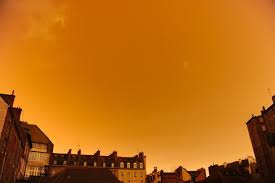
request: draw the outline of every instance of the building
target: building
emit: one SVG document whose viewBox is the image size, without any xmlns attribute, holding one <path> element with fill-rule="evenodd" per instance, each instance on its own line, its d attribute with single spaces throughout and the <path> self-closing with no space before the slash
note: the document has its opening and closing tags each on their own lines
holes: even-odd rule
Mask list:
<svg viewBox="0 0 275 183">
<path fill-rule="evenodd" d="M 53 153 L 51 157 L 51 164 L 49 172 L 52 176 L 58 174 L 63 171 L 67 168 L 76 167 L 86 167 L 100 169 L 107 169 L 111 171 L 120 182 L 125 183 L 145 183 L 146 175 L 146 157 L 142 152 L 137 155 L 132 157 L 122 157 L 118 156 L 116 150 L 108 156 L 101 156 L 100 151 L 98 151 L 92 155 L 82 155 L 80 149 L 77 154 L 72 154 L 70 149 L 66 154 Z"/>
<path fill-rule="evenodd" d="M 0 94 L 0 182 L 14 182 L 17 180 L 23 179 L 27 162 L 29 151 L 31 147 L 31 139 L 29 133 L 28 135 L 28 130 L 22 127 L 20 122 L 20 118 L 22 110 L 19 108 L 15 108 L 13 107 L 15 96 L 13 95 Z"/>
<path fill-rule="evenodd" d="M 219 178 L 227 176 L 246 176 L 255 175 L 256 173 L 256 162 L 254 158 L 252 157 L 248 157 L 245 159 L 229 163 L 225 163 L 222 165 L 213 165 L 209 167 L 209 176 L 213 178 Z"/>
<path fill-rule="evenodd" d="M 273 104 L 267 109 L 266 110 L 264 106 L 260 116 L 255 116 L 253 115 L 251 119 L 246 123 L 250 137 L 257 163 L 257 172 L 261 174 L 267 183 L 268 182 L 274 182 L 275 180 L 275 96 L 272 97 L 273 101 Z"/>
<path fill-rule="evenodd" d="M 25 178 L 27 178 L 31 176 L 40 176 L 45 174 L 45 167 L 49 166 L 50 162 L 50 156 L 53 151 L 53 144 L 51 141 L 43 132 L 37 125 L 29 124 L 25 122 L 20 123 L 22 124 L 20 125 L 27 129 L 28 129 L 31 136 L 31 140 L 32 146 L 29 153 L 27 167 L 26 166 Z"/>
<path fill-rule="evenodd" d="M 180 166 L 173 172 L 164 172 L 163 170 L 159 171 L 158 172 L 157 167 L 155 167 L 153 172 L 147 176 L 147 183 L 192 183 L 201 182 L 205 180 L 206 178 L 206 174 L 205 169 L 202 168 L 197 170 L 198 171 L 189 171 L 184 168 L 181 166 Z"/>
</svg>

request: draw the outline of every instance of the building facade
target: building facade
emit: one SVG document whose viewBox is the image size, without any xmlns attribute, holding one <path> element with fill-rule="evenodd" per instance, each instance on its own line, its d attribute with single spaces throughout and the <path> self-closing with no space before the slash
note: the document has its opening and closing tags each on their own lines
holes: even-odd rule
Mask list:
<svg viewBox="0 0 275 183">
<path fill-rule="evenodd" d="M 275 138 L 275 96 L 272 97 L 273 100 L 273 104 L 267 109 L 263 108 L 260 116 L 252 116 L 252 118 L 246 123 L 250 137 L 257 163 L 257 170 L 263 177 L 266 181 L 267 182 L 274 182 L 275 180 L 275 142 L 274 144 Z"/>
<path fill-rule="evenodd" d="M 229 163 L 225 163 L 222 165 L 213 165 L 209 167 L 209 176 L 212 178 L 221 178 L 225 176 L 244 176 L 255 175 L 256 173 L 256 160 L 252 157 L 248 157 L 245 159 L 241 160 L 241 159 L 237 161 Z"/>
<path fill-rule="evenodd" d="M 31 176 L 40 176 L 45 174 L 45 168 L 49 166 L 50 162 L 50 156 L 53 151 L 53 144 L 50 139 L 46 136 L 38 126 L 24 122 L 23 121 L 21 125 L 25 128 L 28 129 L 31 136 L 31 140 L 32 146 L 29 153 L 27 167 L 26 166 L 25 178 L 27 178 Z"/>
<path fill-rule="evenodd" d="M 206 173 L 205 169 L 202 168 L 197 170 L 198 171 L 189 171 L 184 168 L 181 166 L 180 166 L 173 172 L 164 172 L 163 170 L 159 171 L 158 171 L 156 166 L 154 169 L 154 171 L 147 176 L 147 183 L 192 183 L 201 182 L 205 180 L 206 178 Z"/>
<path fill-rule="evenodd" d="M 14 108 L 13 105 L 15 97 L 12 93 L 12 95 L 0 94 L 0 182 L 14 182 L 17 180 L 23 179 L 27 162 L 27 158 L 31 147 L 31 141 L 30 136 L 27 129 L 23 128 L 20 124 L 20 118 L 22 110 L 19 108 Z"/>
<path fill-rule="evenodd" d="M 116 150 L 108 156 L 101 156 L 100 151 L 98 151 L 93 155 L 82 155 L 80 149 L 77 154 L 72 154 L 70 149 L 66 154 L 53 153 L 51 157 L 51 164 L 50 168 L 49 173 L 53 176 L 63 171 L 67 168 L 74 167 L 83 167 L 98 168 L 109 169 L 117 178 L 117 179 L 123 183 L 145 183 L 146 177 L 146 157 L 143 153 L 139 153 L 139 154 L 133 157 L 122 157 L 118 156 Z"/>
</svg>

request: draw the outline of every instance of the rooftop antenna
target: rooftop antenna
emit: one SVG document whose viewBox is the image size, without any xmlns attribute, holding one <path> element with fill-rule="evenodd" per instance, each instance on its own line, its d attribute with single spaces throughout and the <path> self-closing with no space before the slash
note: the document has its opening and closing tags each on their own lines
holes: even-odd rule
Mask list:
<svg viewBox="0 0 275 183">
<path fill-rule="evenodd" d="M 12 91 L 12 95 L 14 95 L 15 91 L 13 89 Z"/>
</svg>

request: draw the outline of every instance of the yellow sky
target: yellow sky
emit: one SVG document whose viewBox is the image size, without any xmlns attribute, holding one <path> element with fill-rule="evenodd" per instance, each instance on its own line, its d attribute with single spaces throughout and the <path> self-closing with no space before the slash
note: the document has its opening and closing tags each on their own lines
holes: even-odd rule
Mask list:
<svg viewBox="0 0 275 183">
<path fill-rule="evenodd" d="M 190 170 L 226 161 L 233 161 L 253 154 L 245 123 L 250 118 L 252 113 L 258 114 L 263 105 L 271 105 L 271 98 L 268 92 L 268 87 L 275 94 L 274 69 L 275 65 L 274 40 L 274 8 L 269 0 L 212 0 L 204 1 L 182 0 L 122 0 L 86 1 L 25 0 L 19 2 L 15 0 L 3 0 L 0 5 L 0 54 L 1 70 L 0 89 L 1 93 L 10 93 L 14 89 L 17 95 L 16 104 L 24 109 L 23 120 L 38 124 L 54 143 L 56 152 L 66 152 L 70 147 L 75 151 L 79 145 L 84 153 L 93 153 L 99 148 L 104 155 L 116 150 L 122 155 L 133 155 L 138 151 L 144 151 L 148 158 L 148 170 L 154 166 L 171 171 L 181 164 Z"/>
</svg>

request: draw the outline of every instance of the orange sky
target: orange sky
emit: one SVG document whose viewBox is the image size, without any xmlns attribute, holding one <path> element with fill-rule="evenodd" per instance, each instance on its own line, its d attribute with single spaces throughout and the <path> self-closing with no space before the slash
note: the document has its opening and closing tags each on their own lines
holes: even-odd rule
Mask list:
<svg viewBox="0 0 275 183">
<path fill-rule="evenodd" d="M 148 171 L 154 166 L 167 170 L 172 170 L 182 164 L 188 169 L 205 168 L 212 164 L 233 161 L 253 154 L 245 123 L 250 118 L 252 113 L 259 114 L 262 105 L 271 105 L 271 97 L 268 92 L 268 88 L 275 94 L 275 81 L 274 22 L 274 8 L 269 0 L 211 0 L 205 1 L 183 0 L 122 0 L 118 1 L 108 0 L 96 1 L 84 0 L 80 2 L 71 0 L 25 0 L 21 1 L 11 0 L 3 0 L 0 5 L 0 54 L 1 70 L 0 89 L 1 93 L 10 93 L 14 89 L 17 95 L 16 104 L 24 109 L 23 120 L 38 124 L 54 143 L 56 152 L 66 152 L 71 147 L 75 153 L 78 146 L 86 153 L 93 153 L 99 148 L 106 155 L 117 149 L 119 155 L 133 155 L 140 151 L 144 151 L 148 158 Z"/>
</svg>

